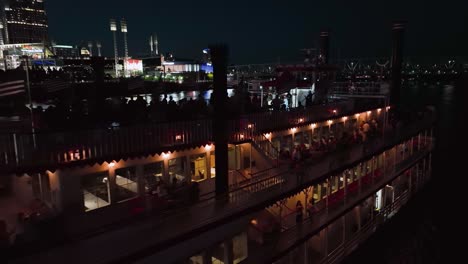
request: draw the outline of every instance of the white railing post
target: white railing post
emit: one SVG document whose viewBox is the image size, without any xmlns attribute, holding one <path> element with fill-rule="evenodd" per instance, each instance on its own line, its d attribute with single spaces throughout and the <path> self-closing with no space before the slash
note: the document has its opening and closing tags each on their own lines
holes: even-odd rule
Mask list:
<svg viewBox="0 0 468 264">
<path fill-rule="evenodd" d="M 425 130 L 424 133 L 424 145 L 426 148 L 427 140 L 427 130 Z"/>
<path fill-rule="evenodd" d="M 412 183 L 413 169 L 410 169 L 408 183 L 408 188 L 409 192 L 408 193 L 410 197 L 412 193 Z M 418 167 L 416 164 L 416 173 L 418 168 Z"/>
<path fill-rule="evenodd" d="M 331 192 L 330 188 L 331 189 L 329 178 L 326 179 L 327 186 L 326 191 L 327 195 L 326 198 L 326 216 L 328 219 L 329 213 L 329 197 Z"/>
<path fill-rule="evenodd" d="M 348 204 L 347 203 L 347 187 L 348 173 L 345 172 L 349 170 L 346 170 L 343 174 L 344 185 L 344 189 L 343 191 L 344 195 L 343 200 L 344 198 L 344 205 Z"/>
<path fill-rule="evenodd" d="M 360 175 L 356 175 L 358 176 L 358 194 L 360 195 L 362 191 L 362 167 L 360 163 L 358 166 L 360 169 Z M 356 168 L 353 168 L 353 173 L 355 173 Z"/>
<path fill-rule="evenodd" d="M 346 215 L 348 214 L 344 214 L 342 217 L 343 230 L 342 239 L 342 245 L 344 246 L 346 242 Z"/>
<path fill-rule="evenodd" d="M 17 165 L 19 165 L 19 157 L 18 153 L 17 138 L 16 133 L 14 133 L 13 136 L 14 144 L 15 160 Z"/>
</svg>

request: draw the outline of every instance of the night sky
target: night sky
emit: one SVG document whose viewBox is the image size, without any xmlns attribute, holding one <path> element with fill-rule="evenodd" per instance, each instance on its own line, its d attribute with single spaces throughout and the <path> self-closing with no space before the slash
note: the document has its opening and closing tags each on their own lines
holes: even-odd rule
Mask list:
<svg viewBox="0 0 468 264">
<path fill-rule="evenodd" d="M 178 0 L 168 1 L 146 0 L 47 0 L 47 6 L 51 38 L 56 40 L 59 44 L 78 44 L 82 41 L 97 40 L 102 42 L 105 55 L 112 55 L 112 35 L 109 29 L 109 19 L 126 17 L 128 23 L 130 56 L 137 56 L 149 51 L 148 39 L 151 32 L 157 32 L 160 44 L 160 51 L 165 52 L 171 51 L 178 57 L 197 59 L 201 57 L 201 50 L 211 43 L 226 42 L 231 48 L 231 63 L 263 63 L 295 60 L 300 58 L 299 48 L 316 47 L 319 30 L 323 28 L 331 28 L 332 57 L 337 58 L 372 57 L 389 56 L 391 44 L 391 21 L 398 19 L 408 20 L 405 55 L 419 57 L 452 56 L 468 56 L 468 20 L 466 14 L 468 3 L 463 0 L 443 0 L 439 1 L 427 0 L 322 0 L 294 1 L 258 0 L 214 1 Z M 120 49 L 124 45 L 120 42 Z"/>
</svg>

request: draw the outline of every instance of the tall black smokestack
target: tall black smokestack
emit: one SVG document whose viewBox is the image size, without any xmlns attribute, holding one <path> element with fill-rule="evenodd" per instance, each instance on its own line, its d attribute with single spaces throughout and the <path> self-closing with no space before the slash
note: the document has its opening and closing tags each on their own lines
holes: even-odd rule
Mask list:
<svg viewBox="0 0 468 264">
<path fill-rule="evenodd" d="M 209 47 L 212 59 L 214 80 L 213 99 L 214 103 L 212 128 L 216 154 L 215 165 L 216 174 L 215 183 L 215 191 L 218 198 L 226 198 L 229 190 L 228 156 L 228 136 L 226 116 L 227 92 L 227 72 L 228 50 L 227 45 L 213 45 Z"/>
<path fill-rule="evenodd" d="M 399 106 L 400 102 L 401 85 L 401 81 L 402 75 L 401 76 L 402 66 L 402 53 L 404 41 L 405 22 L 394 22 L 392 28 L 392 58 L 391 62 L 392 72 L 392 84 L 390 96 L 390 101 L 392 105 Z"/>
<path fill-rule="evenodd" d="M 91 67 L 93 68 L 95 75 L 95 82 L 101 84 L 104 82 L 105 74 L 105 62 L 104 57 L 98 56 L 95 56 L 91 57 Z"/>
<path fill-rule="evenodd" d="M 329 38 L 329 30 L 324 30 L 320 32 L 320 41 L 319 39 L 320 52 L 319 54 L 321 59 L 320 61 L 324 64 L 328 64 L 329 62 L 329 47 L 330 43 Z"/>
</svg>

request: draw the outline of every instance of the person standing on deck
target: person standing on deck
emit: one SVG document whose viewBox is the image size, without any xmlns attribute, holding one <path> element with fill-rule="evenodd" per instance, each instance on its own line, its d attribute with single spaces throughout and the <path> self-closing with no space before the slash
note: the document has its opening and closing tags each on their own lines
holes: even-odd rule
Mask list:
<svg viewBox="0 0 468 264">
<path fill-rule="evenodd" d="M 297 201 L 296 206 L 296 224 L 302 223 L 303 217 L 303 206 L 301 202 L 302 201 Z"/>
</svg>

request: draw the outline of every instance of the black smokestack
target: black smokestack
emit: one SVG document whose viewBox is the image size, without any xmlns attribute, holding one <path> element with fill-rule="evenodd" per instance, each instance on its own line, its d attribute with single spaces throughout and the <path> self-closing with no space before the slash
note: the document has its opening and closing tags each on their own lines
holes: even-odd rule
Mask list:
<svg viewBox="0 0 468 264">
<path fill-rule="evenodd" d="M 329 30 L 324 30 L 320 32 L 320 41 L 319 39 L 320 52 L 319 54 L 321 59 L 320 61 L 325 64 L 328 64 L 329 62 L 329 44 L 330 46 L 329 39 Z"/>
<path fill-rule="evenodd" d="M 229 189 L 228 156 L 228 136 L 226 116 L 227 92 L 227 72 L 228 50 L 227 45 L 213 45 L 209 47 L 213 66 L 214 81 L 213 100 L 214 113 L 212 126 L 213 130 L 213 137 L 215 145 L 216 156 L 215 163 L 216 175 L 215 184 L 217 197 L 225 197 L 228 193 Z"/>
<path fill-rule="evenodd" d="M 105 66 L 105 62 L 104 57 L 98 57 L 95 56 L 91 57 L 91 67 L 93 68 L 95 76 L 95 81 L 98 83 L 102 83 L 104 82 L 105 74 L 105 70 L 104 72 Z"/>
<path fill-rule="evenodd" d="M 402 53 L 404 41 L 405 22 L 394 22 L 392 28 L 392 57 L 391 61 L 392 73 L 392 85 L 391 89 L 390 100 L 391 104 L 398 107 L 400 103 L 401 82 L 402 74 L 401 76 L 403 55 Z"/>
</svg>

